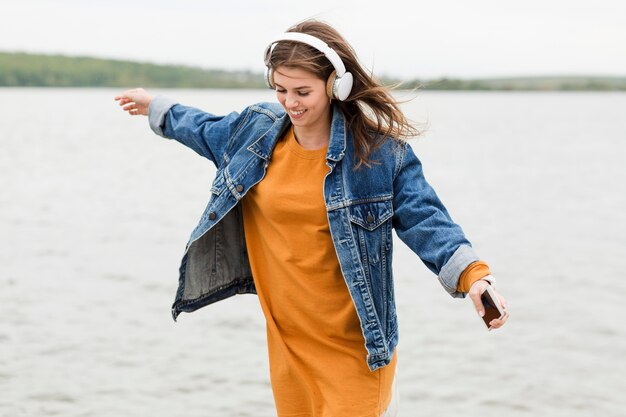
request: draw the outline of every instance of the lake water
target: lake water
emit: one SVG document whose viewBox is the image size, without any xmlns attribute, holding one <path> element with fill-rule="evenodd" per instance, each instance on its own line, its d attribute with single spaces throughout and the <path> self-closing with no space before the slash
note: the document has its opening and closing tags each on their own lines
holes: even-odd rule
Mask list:
<svg viewBox="0 0 626 417">
<path fill-rule="evenodd" d="M 0 416 L 36 416 L 275 416 L 268 371 L 264 321 L 256 296 L 237 296 L 171 321 L 170 310 L 177 284 L 179 263 L 186 241 L 206 205 L 214 169 L 207 161 L 177 143 L 159 138 L 149 130 L 146 117 L 127 117 L 112 99 L 119 89 L 0 89 Z M 398 368 L 401 416 L 624 416 L 626 405 L 626 327 L 622 322 L 626 309 L 626 93 L 445 93 L 423 92 L 403 108 L 412 120 L 429 123 L 425 136 L 411 142 L 422 161 L 427 178 L 499 280 L 497 288 L 507 299 L 512 318 L 502 330 L 487 332 L 468 299 L 451 299 L 413 253 L 397 240 L 394 261 L 400 329 Z M 270 91 L 159 91 L 218 114 L 241 109 L 249 102 L 274 100 Z"/>
</svg>

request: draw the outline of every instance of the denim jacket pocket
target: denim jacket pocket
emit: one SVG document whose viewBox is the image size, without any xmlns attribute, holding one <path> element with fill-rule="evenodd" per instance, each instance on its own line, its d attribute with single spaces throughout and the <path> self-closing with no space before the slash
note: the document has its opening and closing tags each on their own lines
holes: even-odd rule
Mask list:
<svg viewBox="0 0 626 417">
<path fill-rule="evenodd" d="M 392 199 L 387 199 L 389 200 L 361 203 L 349 206 L 349 215 L 350 221 L 370 231 L 372 231 L 393 216 Z"/>
<path fill-rule="evenodd" d="M 364 265 L 371 264 L 378 264 L 389 248 L 391 227 L 388 223 L 393 216 L 393 212 L 392 199 L 377 201 L 354 204 L 348 207 L 350 221 L 353 225 L 358 226 L 353 229 L 358 237 L 358 242 L 361 253 L 361 259 Z"/>
<path fill-rule="evenodd" d="M 390 258 L 391 252 L 393 207 L 391 198 L 383 200 L 360 203 L 349 206 L 349 218 L 352 225 L 353 234 L 357 240 L 361 262 L 365 275 L 369 294 L 372 298 L 382 326 L 387 331 L 389 327 L 387 323 L 388 307 L 387 303 L 393 299 L 393 290 L 390 282 Z"/>
</svg>

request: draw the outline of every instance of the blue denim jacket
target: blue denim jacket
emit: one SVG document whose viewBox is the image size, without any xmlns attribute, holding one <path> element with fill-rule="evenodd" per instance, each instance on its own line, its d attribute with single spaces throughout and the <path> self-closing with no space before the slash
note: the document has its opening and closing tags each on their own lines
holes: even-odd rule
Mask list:
<svg viewBox="0 0 626 417">
<path fill-rule="evenodd" d="M 341 269 L 361 324 L 369 367 L 372 371 L 389 363 L 398 339 L 398 332 L 392 273 L 392 229 L 438 277 L 445 290 L 455 298 L 467 295 L 457 291 L 457 282 L 462 271 L 471 263 L 479 259 L 458 225 L 454 223 L 434 191 L 425 180 L 420 163 L 409 144 L 391 138 L 373 153 L 372 159 L 379 163 L 354 170 L 355 158 L 352 137 L 342 113 L 335 107 L 333 111 L 331 133 L 326 159 L 329 171 L 324 180 L 324 194 L 330 230 Z M 164 137 L 177 140 L 213 162 L 217 167 L 217 173 L 212 185 L 210 200 L 198 224 L 191 234 L 180 266 L 179 285 L 172 309 L 174 321 L 181 312 L 189 312 L 237 294 L 256 293 L 246 249 L 240 201 L 250 189 L 263 179 L 276 142 L 290 125 L 289 117 L 279 104 L 262 103 L 250 106 L 240 113 L 233 112 L 225 116 L 216 116 L 191 107 L 183 106 L 164 96 L 156 96 L 149 106 L 149 123 L 154 132 Z"/>
</svg>

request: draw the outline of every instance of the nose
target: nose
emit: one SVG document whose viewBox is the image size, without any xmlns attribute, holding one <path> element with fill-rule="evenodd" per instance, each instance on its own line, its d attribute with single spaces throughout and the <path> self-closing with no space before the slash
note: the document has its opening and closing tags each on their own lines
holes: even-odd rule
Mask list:
<svg viewBox="0 0 626 417">
<path fill-rule="evenodd" d="M 288 94 L 285 101 L 285 106 L 288 108 L 295 108 L 299 104 L 298 100 L 296 96 L 292 94 Z"/>
</svg>

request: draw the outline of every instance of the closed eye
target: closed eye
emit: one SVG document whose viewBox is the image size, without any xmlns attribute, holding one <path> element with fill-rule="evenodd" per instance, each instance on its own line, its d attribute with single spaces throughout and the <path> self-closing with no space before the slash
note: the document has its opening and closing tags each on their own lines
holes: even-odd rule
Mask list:
<svg viewBox="0 0 626 417">
<path fill-rule="evenodd" d="M 297 94 L 302 97 L 308 96 L 311 93 L 307 91 L 298 91 Z M 276 89 L 276 92 L 282 94 L 286 93 L 286 90 L 282 89 Z"/>
</svg>

